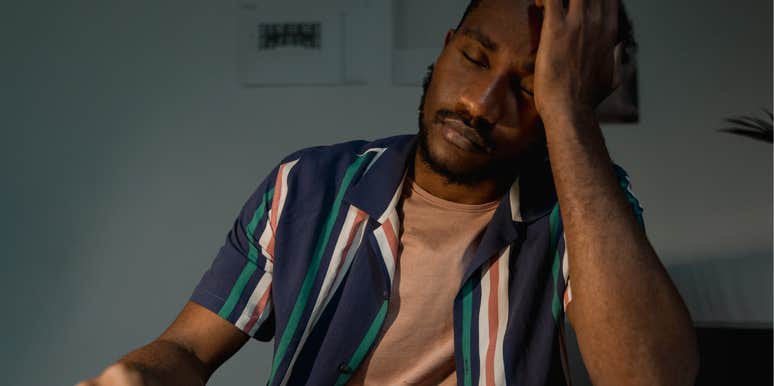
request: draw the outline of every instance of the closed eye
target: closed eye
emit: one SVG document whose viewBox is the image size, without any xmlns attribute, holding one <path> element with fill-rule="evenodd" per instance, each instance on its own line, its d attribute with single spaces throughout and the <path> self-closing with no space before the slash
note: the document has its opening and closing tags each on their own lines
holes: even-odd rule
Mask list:
<svg viewBox="0 0 774 386">
<path fill-rule="evenodd" d="M 485 63 L 481 61 L 475 59 L 469 55 L 464 51 L 461 51 L 463 56 L 470 62 L 476 65 L 484 68 L 488 68 L 488 65 Z"/>
</svg>

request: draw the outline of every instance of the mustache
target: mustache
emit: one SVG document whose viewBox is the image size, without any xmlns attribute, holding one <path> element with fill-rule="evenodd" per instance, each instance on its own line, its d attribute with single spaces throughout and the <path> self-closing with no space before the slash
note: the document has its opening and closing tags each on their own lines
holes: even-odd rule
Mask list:
<svg viewBox="0 0 774 386">
<path fill-rule="evenodd" d="M 464 111 L 454 111 L 446 109 L 441 109 L 436 112 L 435 119 L 435 123 L 443 123 L 444 120 L 451 119 L 459 120 L 469 127 L 474 130 L 484 146 L 490 149 L 495 149 L 495 140 L 490 136 L 495 125 L 485 119 L 479 117 L 474 119 L 471 114 Z"/>
</svg>

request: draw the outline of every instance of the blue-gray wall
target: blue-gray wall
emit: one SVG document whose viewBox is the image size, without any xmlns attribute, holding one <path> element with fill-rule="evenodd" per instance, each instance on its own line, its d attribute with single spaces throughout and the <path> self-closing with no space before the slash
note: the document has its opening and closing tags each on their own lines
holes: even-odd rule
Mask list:
<svg viewBox="0 0 774 386">
<path fill-rule="evenodd" d="M 236 76 L 236 2 L 171 1 L 47 1 L 7 2 L 0 13 L 0 241 L 2 306 L 0 354 L 0 383 L 24 386 L 68 384 L 93 375 L 127 351 L 156 337 L 176 315 L 222 242 L 236 212 L 260 179 L 283 155 L 304 146 L 414 132 L 419 89 L 390 85 L 390 8 L 386 2 L 371 0 L 372 49 L 366 54 L 368 85 L 343 87 L 241 88 Z M 718 0 L 628 2 L 640 45 L 641 124 L 630 126 L 607 125 L 605 132 L 613 157 L 631 173 L 635 192 L 644 204 L 649 237 L 665 263 L 676 270 L 695 318 L 703 321 L 771 322 L 772 190 L 772 148 L 769 144 L 715 132 L 725 116 L 755 112 L 772 106 L 772 1 L 754 0 L 736 4 Z M 271 356 L 270 345 L 250 343 L 213 377 L 212 385 L 264 384 Z M 701 303 L 724 282 L 742 286 L 748 308 L 725 308 Z M 692 275 L 708 266 L 738 269 L 714 269 L 714 275 Z"/>
</svg>

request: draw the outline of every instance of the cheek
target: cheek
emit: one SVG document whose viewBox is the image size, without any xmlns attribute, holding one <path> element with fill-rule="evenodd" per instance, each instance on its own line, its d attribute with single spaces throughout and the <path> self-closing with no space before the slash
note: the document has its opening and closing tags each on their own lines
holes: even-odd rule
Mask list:
<svg viewBox="0 0 774 386">
<path fill-rule="evenodd" d="M 542 127 L 539 114 L 538 113 L 532 96 L 528 95 L 521 91 L 518 91 L 514 96 L 513 110 L 516 118 L 514 125 L 520 129 L 518 135 L 527 141 L 530 141 L 540 134 Z"/>
<path fill-rule="evenodd" d="M 442 55 L 437 61 L 433 72 L 433 76 L 428 89 L 428 97 L 425 103 L 434 105 L 435 110 L 441 108 L 453 110 L 458 102 L 459 96 L 463 93 L 468 76 L 463 69 L 450 62 L 455 59 Z"/>
<path fill-rule="evenodd" d="M 519 90 L 513 90 L 509 95 L 507 104 L 508 108 L 508 116 L 513 117 L 512 121 L 508 124 L 522 127 L 530 127 L 536 123 L 539 118 L 533 97 L 526 94 Z"/>
<path fill-rule="evenodd" d="M 498 144 L 497 151 L 499 159 L 511 159 L 524 153 L 530 148 L 541 142 L 541 138 L 543 138 L 543 131 L 538 114 L 533 110 L 527 109 L 521 111 L 517 123 L 513 125 L 503 126 L 501 130 L 495 134 L 495 140 Z"/>
</svg>

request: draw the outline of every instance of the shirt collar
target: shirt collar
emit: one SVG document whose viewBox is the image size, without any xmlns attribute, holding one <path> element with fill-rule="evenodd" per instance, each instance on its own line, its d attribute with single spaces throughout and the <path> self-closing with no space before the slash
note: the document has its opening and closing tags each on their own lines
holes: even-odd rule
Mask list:
<svg viewBox="0 0 774 386">
<path fill-rule="evenodd" d="M 398 203 L 406 173 L 408 162 L 413 162 L 414 150 L 416 143 L 416 135 L 403 135 L 372 142 L 362 153 L 375 152 L 376 154 L 359 179 L 345 195 L 345 200 L 365 212 L 371 217 L 382 223 Z M 524 170 L 511 186 L 509 193 L 502 198 L 491 223 L 508 228 L 513 228 L 514 223 L 530 223 L 550 213 L 557 201 L 550 164 L 547 159 Z M 514 237 L 507 229 L 503 237 L 509 238 Z M 506 223 L 512 226 L 506 227 Z"/>
<path fill-rule="evenodd" d="M 362 149 L 363 153 L 372 152 L 376 153 L 362 175 L 345 195 L 344 200 L 364 211 L 370 217 L 383 223 L 390 212 L 395 210 L 401 190 L 406 170 L 407 162 L 413 160 L 413 151 L 416 140 L 416 135 L 404 135 L 384 139 L 369 143 L 367 148 Z"/>
</svg>

